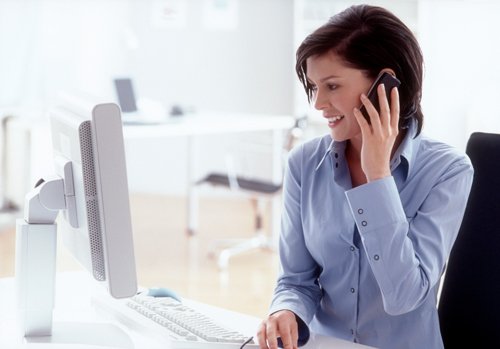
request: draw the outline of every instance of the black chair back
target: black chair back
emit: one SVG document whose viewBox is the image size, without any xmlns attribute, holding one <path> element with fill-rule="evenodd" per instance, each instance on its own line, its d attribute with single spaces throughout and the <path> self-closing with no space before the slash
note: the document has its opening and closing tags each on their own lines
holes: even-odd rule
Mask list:
<svg viewBox="0 0 500 349">
<path fill-rule="evenodd" d="M 466 343 L 473 343 L 473 348 L 500 348 L 500 134 L 473 133 L 468 141 L 466 151 L 472 162 L 474 169 L 474 178 L 463 221 L 456 241 L 450 255 L 439 302 L 439 314 L 441 331 L 446 349 L 463 348 Z"/>
</svg>

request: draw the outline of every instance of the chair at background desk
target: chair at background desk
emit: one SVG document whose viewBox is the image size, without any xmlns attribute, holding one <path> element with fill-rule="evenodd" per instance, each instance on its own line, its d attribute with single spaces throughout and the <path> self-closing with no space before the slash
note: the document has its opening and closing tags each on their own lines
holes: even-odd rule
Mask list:
<svg viewBox="0 0 500 349">
<path fill-rule="evenodd" d="M 475 348 L 500 348 L 500 162 L 500 134 L 473 133 L 468 141 L 466 152 L 470 158 L 475 172 L 472 186 L 463 221 L 456 241 L 450 255 L 438 307 L 442 336 L 446 348 L 461 348 L 466 343 L 473 343 Z"/>
<path fill-rule="evenodd" d="M 223 187 L 230 190 L 246 194 L 252 203 L 254 218 L 254 237 L 247 239 L 236 239 L 232 238 L 215 241 L 214 245 L 221 245 L 226 247 L 219 251 L 217 261 L 219 269 L 224 270 L 227 268 L 229 260 L 232 256 L 251 250 L 261 248 L 265 248 L 272 249 L 274 245 L 273 238 L 266 233 L 263 228 L 263 218 L 266 201 L 281 193 L 282 183 L 276 183 L 259 179 L 246 177 L 237 173 L 233 168 L 228 168 L 227 173 L 210 173 L 196 183 L 197 185 L 206 184 Z M 307 117 L 302 117 L 295 120 L 294 126 L 288 131 L 283 148 L 285 156 L 302 136 L 307 123 Z"/>
</svg>

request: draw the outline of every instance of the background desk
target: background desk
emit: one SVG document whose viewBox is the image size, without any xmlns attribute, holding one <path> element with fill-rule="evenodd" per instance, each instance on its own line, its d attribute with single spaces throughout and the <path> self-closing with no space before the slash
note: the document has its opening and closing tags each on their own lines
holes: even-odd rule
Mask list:
<svg viewBox="0 0 500 349">
<path fill-rule="evenodd" d="M 101 322 L 105 324 L 113 324 L 113 322 L 99 316 L 93 311 L 90 300 L 93 293 L 103 291 L 99 289 L 95 290 L 96 283 L 90 280 L 89 275 L 83 271 L 73 273 L 57 273 L 56 278 L 56 298 L 54 314 L 54 322 L 62 323 L 67 322 L 90 323 Z M 16 321 L 15 287 L 14 278 L 0 279 L 0 348 L 53 349 L 80 349 L 89 348 L 96 349 L 101 347 L 58 344 L 30 343 L 26 344 L 17 330 Z M 187 304 L 226 325 L 247 335 L 253 335 L 260 321 L 258 318 L 189 300 L 184 300 Z M 333 338 L 317 337 L 301 348 L 305 349 L 361 349 L 369 347 Z M 162 344 L 156 343 L 150 338 L 131 331 L 126 331 L 135 348 L 142 349 L 168 349 Z"/>
<path fill-rule="evenodd" d="M 196 141 L 197 136 L 204 136 L 208 135 L 217 136 L 262 131 L 272 131 L 272 180 L 279 185 L 282 181 L 283 173 L 283 149 L 285 138 L 285 132 L 294 126 L 294 118 L 290 116 L 280 115 L 247 114 L 233 113 L 197 113 L 197 114 L 174 117 L 167 123 L 148 125 L 125 125 L 124 130 L 124 139 L 143 139 L 181 137 L 187 137 L 188 147 L 187 176 L 188 180 L 187 195 L 188 201 L 186 230 L 188 235 L 193 235 L 198 227 L 197 217 L 198 213 L 198 199 L 196 189 L 193 184 L 200 179 L 195 177 L 199 172 L 197 164 L 199 157 Z M 278 236 L 280 221 L 280 198 L 276 197 L 272 202 L 272 217 L 271 228 L 274 238 Z M 158 161 L 168 161 L 168 159 L 163 159 L 158 155 Z"/>
</svg>

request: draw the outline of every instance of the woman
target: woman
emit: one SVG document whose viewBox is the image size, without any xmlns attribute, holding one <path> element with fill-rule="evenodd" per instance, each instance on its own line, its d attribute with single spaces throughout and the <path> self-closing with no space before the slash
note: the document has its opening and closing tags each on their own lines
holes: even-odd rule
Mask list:
<svg viewBox="0 0 500 349">
<path fill-rule="evenodd" d="M 286 349 L 307 341 L 310 331 L 386 349 L 421 348 L 442 348 L 436 304 L 439 282 L 462 219 L 473 176 L 472 166 L 467 156 L 445 144 L 429 139 L 421 134 L 423 115 L 420 104 L 423 72 L 423 59 L 418 43 L 409 29 L 394 15 L 383 8 L 363 5 L 351 7 L 333 17 L 324 25 L 307 37 L 298 49 L 296 69 L 310 101 L 322 112 L 331 134 L 304 143 L 290 153 L 285 179 L 280 252 L 281 270 L 268 318 L 263 321 L 258 331 L 258 341 L 261 348 L 277 348 L 278 338 Z M 400 88 L 393 88 L 387 97 L 383 85 L 377 87 L 380 111 L 365 96 L 380 72 L 387 72 L 401 81 Z M 370 118 L 365 119 L 359 109 L 363 105 Z"/>
</svg>

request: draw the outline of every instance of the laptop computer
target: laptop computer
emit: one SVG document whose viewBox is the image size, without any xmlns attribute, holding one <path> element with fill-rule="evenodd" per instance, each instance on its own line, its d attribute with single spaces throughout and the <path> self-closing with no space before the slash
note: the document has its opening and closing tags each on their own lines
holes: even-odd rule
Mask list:
<svg viewBox="0 0 500 349">
<path fill-rule="evenodd" d="M 154 115 L 149 115 L 139 110 L 133 86 L 132 80 L 129 78 L 115 78 L 114 82 L 116 94 L 118 99 L 118 103 L 121 109 L 122 115 L 122 120 L 124 124 L 139 125 L 143 124 L 146 125 L 162 123 L 165 120 L 159 120 L 158 117 L 151 117 Z"/>
</svg>

